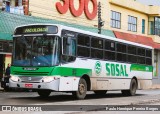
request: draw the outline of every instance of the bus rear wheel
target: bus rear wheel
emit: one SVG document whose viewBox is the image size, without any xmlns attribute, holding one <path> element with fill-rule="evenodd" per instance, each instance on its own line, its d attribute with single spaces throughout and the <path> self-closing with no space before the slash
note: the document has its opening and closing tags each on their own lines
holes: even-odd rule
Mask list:
<svg viewBox="0 0 160 114">
<path fill-rule="evenodd" d="M 86 97 L 87 89 L 87 84 L 85 79 L 81 78 L 78 85 L 78 91 L 76 91 L 72 92 L 72 95 L 78 99 L 81 100 L 79 99 L 84 99 Z"/>
<path fill-rule="evenodd" d="M 41 98 L 45 98 L 49 96 L 51 92 L 50 90 L 38 90 L 38 94 Z"/>
<path fill-rule="evenodd" d="M 128 90 L 123 90 L 121 91 L 123 95 L 128 96 L 134 96 L 136 94 L 137 86 L 137 81 L 134 79 L 132 79 L 130 85 L 130 89 Z"/>
</svg>

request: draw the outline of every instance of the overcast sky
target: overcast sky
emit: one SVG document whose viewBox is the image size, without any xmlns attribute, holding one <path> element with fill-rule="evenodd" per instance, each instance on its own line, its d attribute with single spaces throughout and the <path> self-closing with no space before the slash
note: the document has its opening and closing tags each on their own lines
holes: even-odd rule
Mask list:
<svg viewBox="0 0 160 114">
<path fill-rule="evenodd" d="M 159 5 L 160 7 L 160 0 L 136 0 L 136 1 L 143 3 L 147 5 Z"/>
</svg>

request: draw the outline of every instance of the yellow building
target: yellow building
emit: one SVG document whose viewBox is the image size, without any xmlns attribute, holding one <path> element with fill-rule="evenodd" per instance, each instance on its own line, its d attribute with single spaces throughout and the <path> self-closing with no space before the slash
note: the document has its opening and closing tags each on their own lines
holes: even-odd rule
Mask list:
<svg viewBox="0 0 160 114">
<path fill-rule="evenodd" d="M 117 31 L 122 32 L 139 35 L 145 36 L 152 37 L 155 42 L 160 43 L 160 37 L 159 39 L 160 30 L 159 26 L 160 14 L 160 7 L 158 6 L 150 6 L 144 5 L 140 3 L 135 0 L 7 0 L 8 4 L 10 4 L 10 8 L 16 7 L 20 5 L 24 5 L 24 12 L 28 12 L 24 14 L 26 14 L 38 17 L 42 17 L 44 18 L 62 21 L 91 27 L 96 28 L 98 24 L 98 17 L 97 13 L 93 18 L 94 19 L 88 19 L 86 15 L 86 10 L 91 14 L 94 10 L 98 4 L 99 1 L 101 4 L 101 17 L 104 22 L 105 20 L 104 26 L 101 28 L 105 29 Z M 77 16 L 74 15 L 74 11 L 76 15 L 79 9 L 81 13 Z M 59 10 L 61 6 L 61 10 L 66 10 L 65 12 L 61 12 L 61 14 Z"/>
<path fill-rule="evenodd" d="M 141 4 L 140 3 L 133 0 L 90 0 L 88 4 L 89 11 L 92 12 L 93 10 L 93 1 L 101 2 L 102 18 L 102 20 L 106 22 L 105 23 L 103 28 L 105 29 L 121 31 L 121 32 L 125 32 L 133 34 L 149 36 L 151 35 L 156 42 L 160 42 L 160 38 L 156 35 L 152 35 L 154 31 L 155 30 L 151 30 L 153 26 L 151 22 L 155 23 L 154 22 L 155 17 L 160 16 L 160 7 L 156 6 L 149 6 Z M 64 4 L 63 0 L 30 0 L 29 3 L 29 12 L 30 12 L 32 16 L 36 16 L 45 18 L 58 20 L 82 25 L 87 26 L 85 25 L 92 27 L 96 27 L 98 21 L 98 17 L 97 16 L 92 20 L 87 19 L 87 18 L 84 11 L 83 12 L 80 16 L 76 17 L 72 15 L 70 8 L 68 8 L 67 12 L 64 14 L 59 13 L 56 7 L 56 3 L 60 2 L 62 6 Z M 131 25 L 135 24 L 136 26 L 135 30 L 129 30 L 128 25 L 129 21 L 129 17 L 130 15 L 131 19 L 136 19 L 136 23 L 129 22 L 131 23 Z M 79 8 L 80 4 L 79 0 L 73 0 L 73 4 L 76 10 Z M 116 23 L 120 21 L 120 26 L 115 25 L 111 25 L 113 19 Z M 120 14 L 120 19 L 117 18 L 119 17 L 114 17 L 114 15 L 118 16 L 117 12 L 118 13 Z M 142 26 L 142 21 L 144 21 L 144 25 Z M 143 27 L 144 26 L 143 34 L 142 32 Z"/>
</svg>

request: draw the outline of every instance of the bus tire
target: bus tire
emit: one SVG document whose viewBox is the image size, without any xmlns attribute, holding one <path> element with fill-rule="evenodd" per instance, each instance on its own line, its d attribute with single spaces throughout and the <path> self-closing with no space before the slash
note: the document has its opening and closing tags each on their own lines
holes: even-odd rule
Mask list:
<svg viewBox="0 0 160 114">
<path fill-rule="evenodd" d="M 123 90 L 121 91 L 123 95 L 128 96 L 134 96 L 136 94 L 137 86 L 137 81 L 134 79 L 132 79 L 130 85 L 130 89 L 128 90 Z"/>
<path fill-rule="evenodd" d="M 39 89 L 38 94 L 41 98 L 45 98 L 49 96 L 51 92 L 50 90 L 40 90 Z"/>
<path fill-rule="evenodd" d="M 98 90 L 93 92 L 96 94 L 99 95 L 105 95 L 107 91 L 108 90 Z"/>
<path fill-rule="evenodd" d="M 86 97 L 87 89 L 87 84 L 85 79 L 81 78 L 78 85 L 78 91 L 76 91 L 72 92 L 72 95 L 78 99 L 80 100 L 85 98 Z"/>
</svg>

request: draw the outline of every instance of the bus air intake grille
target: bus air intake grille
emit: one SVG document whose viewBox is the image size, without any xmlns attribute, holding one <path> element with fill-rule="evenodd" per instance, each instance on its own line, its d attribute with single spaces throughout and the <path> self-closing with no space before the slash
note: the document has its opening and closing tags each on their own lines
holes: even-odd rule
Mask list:
<svg viewBox="0 0 160 114">
<path fill-rule="evenodd" d="M 41 80 L 43 79 L 42 75 L 41 77 L 37 76 L 39 77 L 34 76 L 30 77 L 31 76 L 19 76 L 19 77 L 22 83 L 23 82 L 29 82 L 36 83 L 43 82 Z"/>
<path fill-rule="evenodd" d="M 22 72 L 14 71 L 13 74 L 18 75 L 22 75 L 31 76 L 29 75 L 36 76 L 44 76 L 49 75 L 49 72 Z"/>
</svg>

